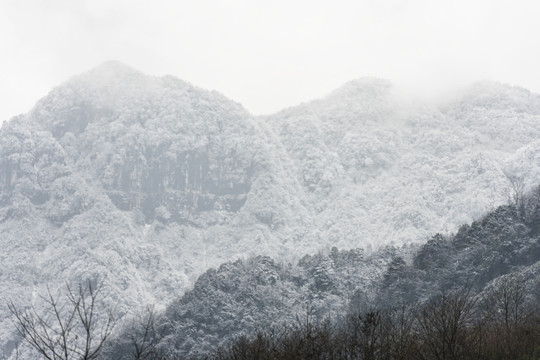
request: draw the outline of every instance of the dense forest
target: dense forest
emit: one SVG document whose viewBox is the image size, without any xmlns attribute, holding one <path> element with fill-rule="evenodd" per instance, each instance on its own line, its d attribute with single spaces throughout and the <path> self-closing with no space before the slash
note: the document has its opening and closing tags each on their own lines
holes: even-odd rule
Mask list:
<svg viewBox="0 0 540 360">
<path fill-rule="evenodd" d="M 295 323 L 242 336 L 200 358 L 221 360 L 258 359 L 368 359 L 372 360 L 409 359 L 537 359 L 540 355 L 540 310 L 538 306 L 538 294 L 524 286 L 521 278 L 510 276 L 502 278 L 488 293 L 473 297 L 469 288 L 434 296 L 428 302 L 407 304 L 386 310 L 374 309 L 365 313 L 349 312 L 342 316 L 315 322 L 307 314 L 302 318 L 298 317 Z"/>
</svg>

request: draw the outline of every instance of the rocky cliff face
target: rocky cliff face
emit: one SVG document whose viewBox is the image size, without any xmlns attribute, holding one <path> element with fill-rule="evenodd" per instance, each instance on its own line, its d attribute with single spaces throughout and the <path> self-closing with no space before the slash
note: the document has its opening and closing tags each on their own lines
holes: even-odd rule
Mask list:
<svg viewBox="0 0 540 360">
<path fill-rule="evenodd" d="M 262 146 L 265 137 L 252 119 L 241 107 L 218 94 L 205 92 L 173 78 L 152 79 L 117 64 L 107 64 L 58 88 L 39 104 L 33 112 L 36 122 L 42 125 L 64 149 L 68 149 L 70 159 L 78 170 L 88 173 L 87 178 L 104 189 L 114 205 L 121 211 L 141 210 L 145 223 L 152 223 L 157 215 L 161 220 L 182 223 L 191 221 L 193 214 L 221 208 L 233 212 L 238 211 L 244 204 L 261 158 L 265 158 Z"/>
</svg>

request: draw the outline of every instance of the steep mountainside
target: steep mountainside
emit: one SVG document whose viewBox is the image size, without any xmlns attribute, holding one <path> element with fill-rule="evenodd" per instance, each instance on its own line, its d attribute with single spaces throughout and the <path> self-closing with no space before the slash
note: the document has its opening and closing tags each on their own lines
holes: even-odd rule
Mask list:
<svg viewBox="0 0 540 360">
<path fill-rule="evenodd" d="M 492 83 L 477 84 L 453 101 L 437 107 L 410 106 L 396 95 L 390 82 L 374 79 L 362 79 L 348 83 L 324 98 L 262 118 L 253 117 L 238 104 L 213 91 L 202 90 L 170 76 L 150 77 L 119 63 L 109 62 L 62 84 L 37 103 L 30 112 L 5 122 L 0 130 L 0 239 L 2 268 L 0 272 L 0 347 L 9 353 L 16 340 L 6 303 L 9 298 L 22 306 L 37 304 L 48 283 L 52 290 L 90 279 L 105 279 L 105 301 L 117 304 L 120 317 L 148 303 L 162 307 L 185 292 L 203 271 L 224 262 L 264 254 L 280 261 L 295 263 L 302 256 L 335 246 L 345 249 L 425 241 L 435 232 L 447 233 L 506 200 L 506 189 L 510 184 L 504 172 L 532 184 L 540 181 L 540 97 L 523 89 Z"/>
<path fill-rule="evenodd" d="M 28 304 L 49 285 L 54 289 L 86 279 L 106 278 L 108 301 L 119 302 L 120 315 L 144 304 L 164 304 L 184 291 L 193 277 L 205 269 L 240 255 L 262 253 L 280 254 L 283 243 L 297 242 L 309 217 L 295 194 L 301 191 L 286 168 L 287 159 L 271 132 L 257 124 L 241 106 L 214 92 L 205 91 L 170 77 L 152 78 L 117 63 L 107 63 L 61 85 L 39 102 L 33 110 L 4 124 L 0 133 L 0 223 L 2 254 L 0 317 L 0 339 L 5 342 L 13 340 L 6 304 L 9 298 L 20 304 Z"/>
<path fill-rule="evenodd" d="M 412 105 L 386 81 L 368 78 L 348 83 L 325 98 L 285 110 L 265 119 L 278 135 L 294 162 L 297 180 L 304 186 L 316 228 L 313 235 L 321 242 L 347 247 L 357 244 L 403 243 L 427 238 L 434 232 L 456 231 L 459 224 L 471 221 L 505 200 L 509 183 L 506 174 L 511 174 L 525 179 L 528 186 L 540 180 L 539 154 L 540 122 L 540 97 L 524 89 L 488 82 L 475 84 L 453 100 L 435 107 Z"/>
</svg>

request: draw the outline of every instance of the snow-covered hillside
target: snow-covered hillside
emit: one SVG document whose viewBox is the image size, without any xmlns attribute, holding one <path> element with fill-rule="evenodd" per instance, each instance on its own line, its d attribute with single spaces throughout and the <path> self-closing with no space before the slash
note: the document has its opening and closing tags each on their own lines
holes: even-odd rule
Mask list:
<svg viewBox="0 0 540 360">
<path fill-rule="evenodd" d="M 414 242 L 424 239 L 435 232 L 453 232 L 459 224 L 469 222 L 507 200 L 509 186 L 508 175 L 522 177 L 528 186 L 534 185 L 540 180 L 538 142 L 540 138 L 540 97 L 524 89 L 511 87 L 496 83 L 478 83 L 465 90 L 460 97 L 437 105 L 411 106 L 387 81 L 367 78 L 348 83 L 325 98 L 285 110 L 263 120 L 270 124 L 295 164 L 296 177 L 303 186 L 315 226 L 313 236 L 317 244 L 333 244 L 343 248 L 369 244 Z"/>
<path fill-rule="evenodd" d="M 8 352 L 16 341 L 6 304 L 8 298 L 23 306 L 32 302 L 48 283 L 53 289 L 88 279 L 105 278 L 107 302 L 118 303 L 120 316 L 148 303 L 162 306 L 182 294 L 205 269 L 223 262 L 251 255 L 269 255 L 278 260 L 316 252 L 319 248 L 356 248 L 383 244 L 424 241 L 435 232 L 449 232 L 505 201 L 508 182 L 505 172 L 524 177 L 531 185 L 540 182 L 540 97 L 523 89 L 492 83 L 476 84 L 460 97 L 441 106 L 409 106 L 396 95 L 390 82 L 369 78 L 350 82 L 324 98 L 266 117 L 253 117 L 238 104 L 213 91 L 202 90 L 173 77 L 150 77 L 119 63 L 108 62 L 51 90 L 30 112 L 4 123 L 0 131 L 0 262 L 0 346 Z"/>
<path fill-rule="evenodd" d="M 49 284 L 53 289 L 86 279 L 106 279 L 107 300 L 119 304 L 120 316 L 144 304 L 163 305 L 181 294 L 201 271 L 239 255 L 254 253 L 281 253 L 283 243 L 294 243 L 299 237 L 298 226 L 309 220 L 297 194 L 300 190 L 294 181 L 284 153 L 270 130 L 262 127 L 239 105 L 214 92 L 202 90 L 171 77 L 152 78 L 115 62 L 104 64 L 59 86 L 37 104 L 33 110 L 4 124 L 0 134 L 0 224 L 2 255 L 0 314 L 2 345 L 13 344 L 12 325 L 8 317 L 7 300 L 11 299 L 18 304 L 27 304 Z"/>
</svg>

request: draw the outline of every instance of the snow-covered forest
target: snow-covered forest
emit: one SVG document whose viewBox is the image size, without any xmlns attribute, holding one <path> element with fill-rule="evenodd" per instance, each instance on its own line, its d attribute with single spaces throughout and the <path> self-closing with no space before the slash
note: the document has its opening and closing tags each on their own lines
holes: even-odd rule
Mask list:
<svg viewBox="0 0 540 360">
<path fill-rule="evenodd" d="M 391 82 L 368 77 L 349 82 L 325 97 L 263 117 L 254 117 L 239 104 L 214 91 L 206 91 L 171 76 L 151 77 L 117 62 L 108 62 L 66 81 L 38 102 L 29 112 L 6 121 L 0 130 L 0 237 L 2 269 L 0 273 L 0 350 L 8 357 L 18 350 L 23 358 L 32 358 L 16 329 L 14 309 L 35 308 L 38 314 L 47 308 L 40 295 L 49 293 L 62 299 L 67 287 L 74 290 L 81 284 L 100 284 L 100 301 L 114 312 L 118 323 L 110 338 L 121 336 L 121 329 L 149 306 L 170 322 L 163 340 L 179 356 L 217 346 L 230 337 L 268 320 L 285 321 L 309 307 L 323 318 L 329 309 L 345 309 L 351 301 L 394 304 L 392 298 L 425 302 L 444 287 L 474 284 L 479 292 L 500 276 L 515 272 L 533 282 L 536 278 L 538 233 L 537 190 L 540 179 L 540 96 L 525 89 L 492 82 L 475 83 L 451 98 L 435 103 L 416 103 L 395 91 Z"/>
</svg>

